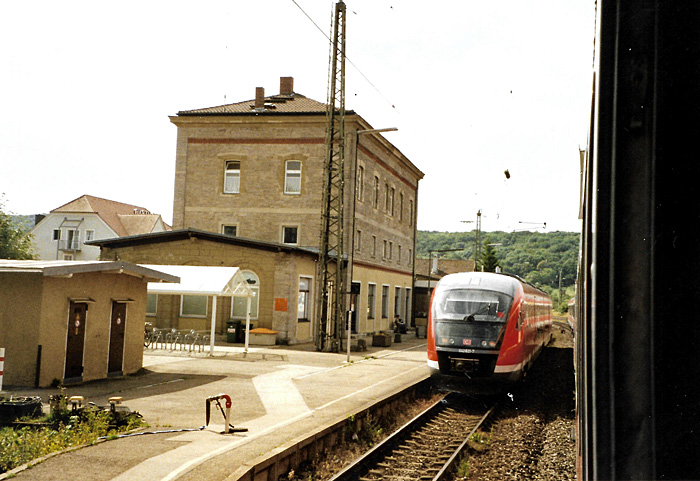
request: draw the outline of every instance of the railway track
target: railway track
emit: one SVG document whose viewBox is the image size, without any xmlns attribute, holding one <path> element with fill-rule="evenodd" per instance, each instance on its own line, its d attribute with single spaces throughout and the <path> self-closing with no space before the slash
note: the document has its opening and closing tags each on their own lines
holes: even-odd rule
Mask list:
<svg viewBox="0 0 700 481">
<path fill-rule="evenodd" d="M 335 476 L 331 481 L 372 481 L 381 479 L 434 481 L 445 479 L 461 459 L 469 438 L 489 417 L 496 407 L 488 407 L 478 401 L 455 394 L 449 394 L 410 421 L 400 429 Z"/>
</svg>

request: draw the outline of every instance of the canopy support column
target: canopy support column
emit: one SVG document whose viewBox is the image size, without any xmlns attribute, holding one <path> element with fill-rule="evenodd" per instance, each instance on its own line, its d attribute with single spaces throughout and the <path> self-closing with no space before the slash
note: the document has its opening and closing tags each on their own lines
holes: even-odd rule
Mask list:
<svg viewBox="0 0 700 481">
<path fill-rule="evenodd" d="M 212 311 L 211 325 L 210 338 L 210 356 L 214 356 L 215 334 L 215 328 L 217 308 L 217 296 L 215 295 L 213 296 Z"/>
</svg>

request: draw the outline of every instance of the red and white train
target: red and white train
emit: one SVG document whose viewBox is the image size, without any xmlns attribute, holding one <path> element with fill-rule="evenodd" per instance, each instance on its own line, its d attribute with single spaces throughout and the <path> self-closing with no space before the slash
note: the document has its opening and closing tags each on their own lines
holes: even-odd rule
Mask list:
<svg viewBox="0 0 700 481">
<path fill-rule="evenodd" d="M 552 339 L 552 300 L 546 293 L 515 276 L 497 273 L 477 272 L 466 272 L 448 275 L 442 278 L 435 288 L 432 296 L 427 333 L 427 349 L 428 365 L 434 378 L 438 378 L 443 387 L 452 390 L 469 389 L 485 382 L 496 385 L 521 380 L 544 346 Z"/>
</svg>

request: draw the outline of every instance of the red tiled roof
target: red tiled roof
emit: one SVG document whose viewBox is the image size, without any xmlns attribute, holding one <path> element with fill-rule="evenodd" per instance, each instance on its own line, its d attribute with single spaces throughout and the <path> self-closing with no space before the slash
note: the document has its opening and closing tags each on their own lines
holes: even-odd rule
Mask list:
<svg viewBox="0 0 700 481">
<path fill-rule="evenodd" d="M 153 215 L 146 209 L 142 207 L 109 200 L 88 195 L 84 195 L 51 211 L 51 213 L 96 213 L 118 236 L 126 236 L 131 234 L 125 227 L 120 220 L 120 216 L 126 216 L 140 214 L 149 216 Z"/>
</svg>

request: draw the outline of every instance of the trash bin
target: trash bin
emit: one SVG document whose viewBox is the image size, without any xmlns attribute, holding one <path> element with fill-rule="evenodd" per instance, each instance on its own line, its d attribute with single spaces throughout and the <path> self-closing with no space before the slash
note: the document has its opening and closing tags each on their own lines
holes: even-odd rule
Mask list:
<svg viewBox="0 0 700 481">
<path fill-rule="evenodd" d="M 240 320 L 228 320 L 226 323 L 226 334 L 227 332 L 226 342 L 231 343 L 240 343 L 242 335 L 242 328 Z"/>
</svg>

